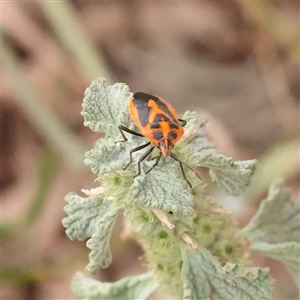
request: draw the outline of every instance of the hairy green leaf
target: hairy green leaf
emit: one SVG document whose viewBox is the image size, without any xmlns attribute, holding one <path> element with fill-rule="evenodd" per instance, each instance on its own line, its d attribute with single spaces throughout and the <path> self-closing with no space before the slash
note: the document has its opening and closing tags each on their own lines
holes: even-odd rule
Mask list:
<svg viewBox="0 0 300 300">
<path fill-rule="evenodd" d="M 211 154 L 203 155 L 199 160 L 199 165 L 210 169 L 209 173 L 213 181 L 217 183 L 217 185 L 223 188 L 228 194 L 236 196 L 240 195 L 250 183 L 251 178 L 255 171 L 257 167 L 257 160 L 235 161 L 231 158 L 226 157 L 220 154 L 215 155 Z"/>
<path fill-rule="evenodd" d="M 258 212 L 243 230 L 249 234 L 254 243 L 257 242 L 277 243 L 295 241 L 300 243 L 300 203 L 292 202 L 290 189 L 284 186 L 283 180 L 276 180 L 271 186 L 267 198 L 261 202 Z"/>
<path fill-rule="evenodd" d="M 148 299 L 158 286 L 154 281 L 152 273 L 148 273 L 136 276 L 126 277 L 118 281 L 110 283 L 105 282 L 101 282 L 90 277 L 85 276 L 83 273 L 78 272 L 74 277 L 71 284 L 71 288 L 75 295 L 74 300 L 85 300 L 83 299 L 92 300 L 111 300 L 140 299 L 138 300 Z"/>
<path fill-rule="evenodd" d="M 198 166 L 205 167 L 210 169 L 209 173 L 213 181 L 219 186 L 225 190 L 228 194 L 236 196 L 240 195 L 250 183 L 251 178 L 257 167 L 257 160 L 235 161 L 233 159 L 218 153 L 214 144 L 207 140 L 205 136 L 205 126 L 206 122 L 197 117 L 196 113 L 186 112 L 183 117 L 187 121 L 186 128 L 187 133 L 192 128 L 194 128 L 187 140 L 183 142 L 183 146 L 180 147 L 179 152 L 181 156 L 185 157 L 185 161 L 192 166 Z"/>
<path fill-rule="evenodd" d="M 199 155 L 203 156 L 209 154 L 216 154 L 218 153 L 215 145 L 206 138 L 205 133 L 206 133 L 205 128 L 207 121 L 202 119 L 198 117 L 196 112 L 186 111 L 182 118 L 187 122 L 185 126 L 185 130 L 184 137 L 186 134 L 186 139 L 179 140 L 178 145 L 178 150 L 179 156 L 185 160 L 189 164 L 192 166 L 198 166 Z M 175 145 L 175 149 L 177 148 Z"/>
<path fill-rule="evenodd" d="M 145 144 L 144 138 L 133 136 L 132 135 L 128 137 L 128 141 L 124 142 L 122 140 L 117 142 L 111 139 L 107 140 L 106 143 L 102 142 L 96 144 L 95 148 L 85 153 L 86 159 L 85 157 L 84 163 L 91 168 L 92 172 L 100 176 L 107 172 L 112 172 L 117 171 L 121 169 L 126 166 L 129 161 L 130 156 L 129 155 L 130 150 L 138 145 Z M 136 160 L 134 160 L 131 169 L 136 165 Z M 133 155 L 134 158 L 142 154 L 137 153 Z"/>
<path fill-rule="evenodd" d="M 94 273 L 97 269 L 102 268 L 106 268 L 111 264 L 112 258 L 110 247 L 109 243 L 112 230 L 117 217 L 118 210 L 117 210 L 111 205 L 104 214 L 98 218 L 95 227 L 95 232 L 92 236 L 87 242 L 87 247 L 92 250 L 89 255 L 89 263 L 86 267 L 86 270 L 91 273 Z"/>
<path fill-rule="evenodd" d="M 124 144 L 118 145 L 114 143 L 112 144 L 105 145 L 98 149 L 93 149 L 89 151 L 85 154 L 86 157 L 84 161 L 85 164 L 90 167 L 93 173 L 99 176 L 103 175 L 104 173 L 119 170 L 121 169 L 124 163 L 125 158 L 128 152 L 127 148 L 122 145 Z"/>
<path fill-rule="evenodd" d="M 199 137 L 204 137 L 206 132 L 205 125 L 206 127 L 207 120 L 201 119 L 196 112 L 193 112 L 187 111 L 183 114 L 182 119 L 186 120 L 185 131 L 189 131 L 191 127 L 194 128 L 194 133 L 193 133 L 188 137 L 190 144 L 194 138 Z"/>
<path fill-rule="evenodd" d="M 171 211 L 176 214 L 185 215 L 193 213 L 193 199 L 188 184 L 183 179 L 178 163 L 170 158 L 161 158 L 159 163 L 150 173 L 136 177 L 133 184 L 130 189 L 136 202 L 142 203 L 147 207 L 160 210 Z M 144 164 L 145 169 L 150 169 L 152 164 Z"/>
<path fill-rule="evenodd" d="M 296 242 L 287 242 L 271 244 L 262 242 L 257 242 L 252 244 L 251 248 L 260 252 L 267 256 L 271 257 L 275 259 L 279 260 L 285 264 L 288 270 L 294 279 L 295 282 L 299 287 L 300 283 L 300 244 Z"/>
<path fill-rule="evenodd" d="M 128 86 L 123 83 L 117 83 L 111 86 L 107 86 L 105 78 L 99 78 L 93 82 L 86 90 L 82 106 L 83 110 L 81 114 L 84 118 L 84 125 L 90 127 L 91 130 L 98 132 L 103 132 L 109 135 L 119 135 L 118 125 L 128 123 L 129 113 L 127 107 L 129 98 L 131 94 Z"/>
<path fill-rule="evenodd" d="M 188 250 L 182 247 L 181 249 L 183 260 L 182 271 L 181 275 L 183 280 L 184 288 L 184 299 L 188 300 L 215 299 L 213 300 L 251 299 L 255 300 L 270 299 L 272 294 L 273 285 L 273 281 L 268 274 L 268 269 L 252 268 L 242 267 L 236 264 L 228 263 L 222 266 L 219 260 L 215 257 L 211 255 L 209 251 L 204 248 L 200 248 L 193 250 Z"/>
<path fill-rule="evenodd" d="M 267 198 L 261 202 L 258 212 L 243 230 L 245 232 L 249 235 L 252 240 L 251 248 L 275 259 L 282 261 L 290 272 L 297 284 L 299 284 L 300 254 L 300 203 L 293 202 L 291 199 L 291 190 L 285 186 L 282 180 L 276 180 L 271 186 Z"/>
<path fill-rule="evenodd" d="M 64 209 L 68 216 L 62 220 L 63 225 L 66 229 L 66 233 L 68 237 L 72 240 L 76 239 L 81 240 L 85 239 L 92 236 L 95 231 L 95 224 L 100 215 L 107 209 L 104 199 L 103 195 L 92 196 L 85 198 L 78 196 L 76 193 L 72 192 L 65 197 L 65 199 L 68 203 Z"/>
</svg>

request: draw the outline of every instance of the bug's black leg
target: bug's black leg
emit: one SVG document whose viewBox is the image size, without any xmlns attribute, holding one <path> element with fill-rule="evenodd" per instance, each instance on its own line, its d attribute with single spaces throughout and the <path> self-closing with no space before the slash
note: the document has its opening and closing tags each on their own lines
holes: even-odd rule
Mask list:
<svg viewBox="0 0 300 300">
<path fill-rule="evenodd" d="M 119 125 L 118 128 L 124 140 L 122 142 L 128 141 L 127 140 L 127 139 L 123 131 L 127 131 L 126 132 L 131 134 L 137 136 L 143 137 L 143 135 L 134 131 L 129 129 L 126 127 L 122 125 Z"/>
<path fill-rule="evenodd" d="M 160 155 L 156 158 L 156 162 L 154 164 L 145 174 L 148 174 L 159 162 L 162 155 L 162 153 L 160 153 Z"/>
<path fill-rule="evenodd" d="M 142 149 L 150 145 L 151 142 L 149 142 L 145 144 L 137 147 L 130 150 L 130 160 L 128 164 L 122 169 L 125 170 L 128 168 L 128 167 L 132 162 L 133 161 L 132 154 L 133 153 Z"/>
<path fill-rule="evenodd" d="M 186 164 L 184 162 L 183 165 L 184 163 L 186 167 L 192 171 L 193 171 L 196 176 L 202 181 L 202 179 L 198 173 L 192 168 Z"/>
<path fill-rule="evenodd" d="M 150 148 L 142 155 L 138 161 L 138 171 L 136 175 L 135 174 L 134 178 L 140 175 L 141 173 L 140 165 L 143 160 L 145 160 L 148 155 L 152 152 L 155 147 L 152 147 Z M 151 142 L 147 143 L 150 144 L 150 143 Z"/>
<path fill-rule="evenodd" d="M 186 120 L 180 119 L 177 120 L 180 122 L 181 122 L 181 127 L 184 127 L 186 124 Z"/>
<path fill-rule="evenodd" d="M 196 171 L 188 165 L 180 160 L 179 159 L 176 155 L 172 153 L 171 156 L 172 158 L 179 162 L 179 161 L 192 171 L 194 172 L 197 177 L 201 180 L 203 179 L 198 175 Z"/>
<path fill-rule="evenodd" d="M 190 183 L 187 179 L 183 168 L 183 164 L 185 164 L 185 166 L 195 173 L 197 177 L 201 180 L 202 180 L 201 178 L 194 169 L 189 166 L 180 160 L 176 155 L 172 153 L 170 156 L 175 160 L 179 162 L 180 167 L 184 180 L 188 183 L 191 188 L 192 188 L 191 184 Z"/>
<path fill-rule="evenodd" d="M 178 160 L 181 171 L 184 179 L 192 189 L 192 185 L 191 184 L 188 180 L 185 174 L 183 167 L 183 163 L 182 162 Z"/>
</svg>

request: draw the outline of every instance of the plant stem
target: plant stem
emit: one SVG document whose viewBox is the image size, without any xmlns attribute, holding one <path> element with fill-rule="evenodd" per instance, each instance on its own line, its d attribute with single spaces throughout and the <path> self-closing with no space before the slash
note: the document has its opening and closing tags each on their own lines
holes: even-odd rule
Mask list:
<svg viewBox="0 0 300 300">
<path fill-rule="evenodd" d="M 74 169 L 81 170 L 84 166 L 82 162 L 82 158 L 84 155 L 84 150 L 80 143 L 73 134 L 61 121 L 54 113 L 49 110 L 39 101 L 35 91 L 28 80 L 13 50 L 7 42 L 3 33 L 2 34 L 2 48 L 1 63 L 3 67 L 3 74 L 11 86 L 12 91 L 15 93 L 15 99 L 36 129 L 47 142 L 49 146 L 62 156 L 64 161 L 65 161 Z"/>
<path fill-rule="evenodd" d="M 58 156 L 48 150 L 42 150 L 39 169 L 38 171 L 37 178 L 38 182 L 36 192 L 28 211 L 25 217 L 25 225 L 27 228 L 33 224 L 40 214 L 42 210 L 47 199 L 47 195 L 50 187 L 59 165 L 59 161 Z"/>
<path fill-rule="evenodd" d="M 106 78 L 108 82 L 114 82 L 113 77 L 100 55 L 97 51 L 78 20 L 78 16 L 76 16 L 76 12 L 72 8 L 70 4 L 65 1 L 39 1 L 39 4 L 42 8 L 52 27 L 55 31 L 60 42 L 65 48 L 74 58 L 80 68 L 84 72 L 89 82 L 101 76 Z"/>
</svg>

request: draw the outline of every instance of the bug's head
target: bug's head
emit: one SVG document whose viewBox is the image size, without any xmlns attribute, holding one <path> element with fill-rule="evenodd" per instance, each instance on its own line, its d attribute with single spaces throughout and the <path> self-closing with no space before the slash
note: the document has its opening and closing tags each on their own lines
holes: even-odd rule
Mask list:
<svg viewBox="0 0 300 300">
<path fill-rule="evenodd" d="M 160 129 L 159 129 L 155 131 L 154 132 L 152 136 L 152 142 L 157 146 L 155 147 L 159 148 L 163 156 L 170 156 L 175 143 L 179 140 L 183 133 L 183 131 L 182 127 L 172 129 L 170 128 L 168 123 L 164 124 L 164 122 L 160 123 Z"/>
<path fill-rule="evenodd" d="M 157 145 L 156 145 L 160 150 L 162 154 L 165 158 L 165 156 L 170 156 L 171 154 L 172 149 L 174 146 L 174 144 L 168 139 L 161 139 Z"/>
</svg>

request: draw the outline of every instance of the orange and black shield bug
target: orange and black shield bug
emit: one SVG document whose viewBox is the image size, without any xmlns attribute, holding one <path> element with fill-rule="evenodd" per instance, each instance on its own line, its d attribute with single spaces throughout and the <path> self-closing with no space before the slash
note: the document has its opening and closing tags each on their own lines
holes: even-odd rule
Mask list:
<svg viewBox="0 0 300 300">
<path fill-rule="evenodd" d="M 160 148 L 160 154 L 157 158 L 154 164 L 146 173 L 148 173 L 159 163 L 161 156 L 169 156 L 178 162 L 184 179 L 188 183 L 190 187 L 192 187 L 185 174 L 183 164 L 197 175 L 201 179 L 197 173 L 192 168 L 181 161 L 176 155 L 172 153 L 172 149 L 175 143 L 180 139 L 184 132 L 183 127 L 186 123 L 186 121 L 178 118 L 176 112 L 170 104 L 160 98 L 141 92 L 137 92 L 129 99 L 129 110 L 131 118 L 137 125 L 141 133 L 133 131 L 122 125 L 118 127 L 125 142 L 128 141 L 123 131 L 134 135 L 148 138 L 150 141 L 145 144 L 132 149 L 130 152 L 130 162 L 125 166 L 124 170 L 133 162 L 132 153 L 143 149 L 147 147 L 152 143 L 154 146 L 150 147 L 138 160 L 138 171 L 135 177 L 141 174 L 140 164 L 148 157 L 155 147 Z"/>
</svg>

